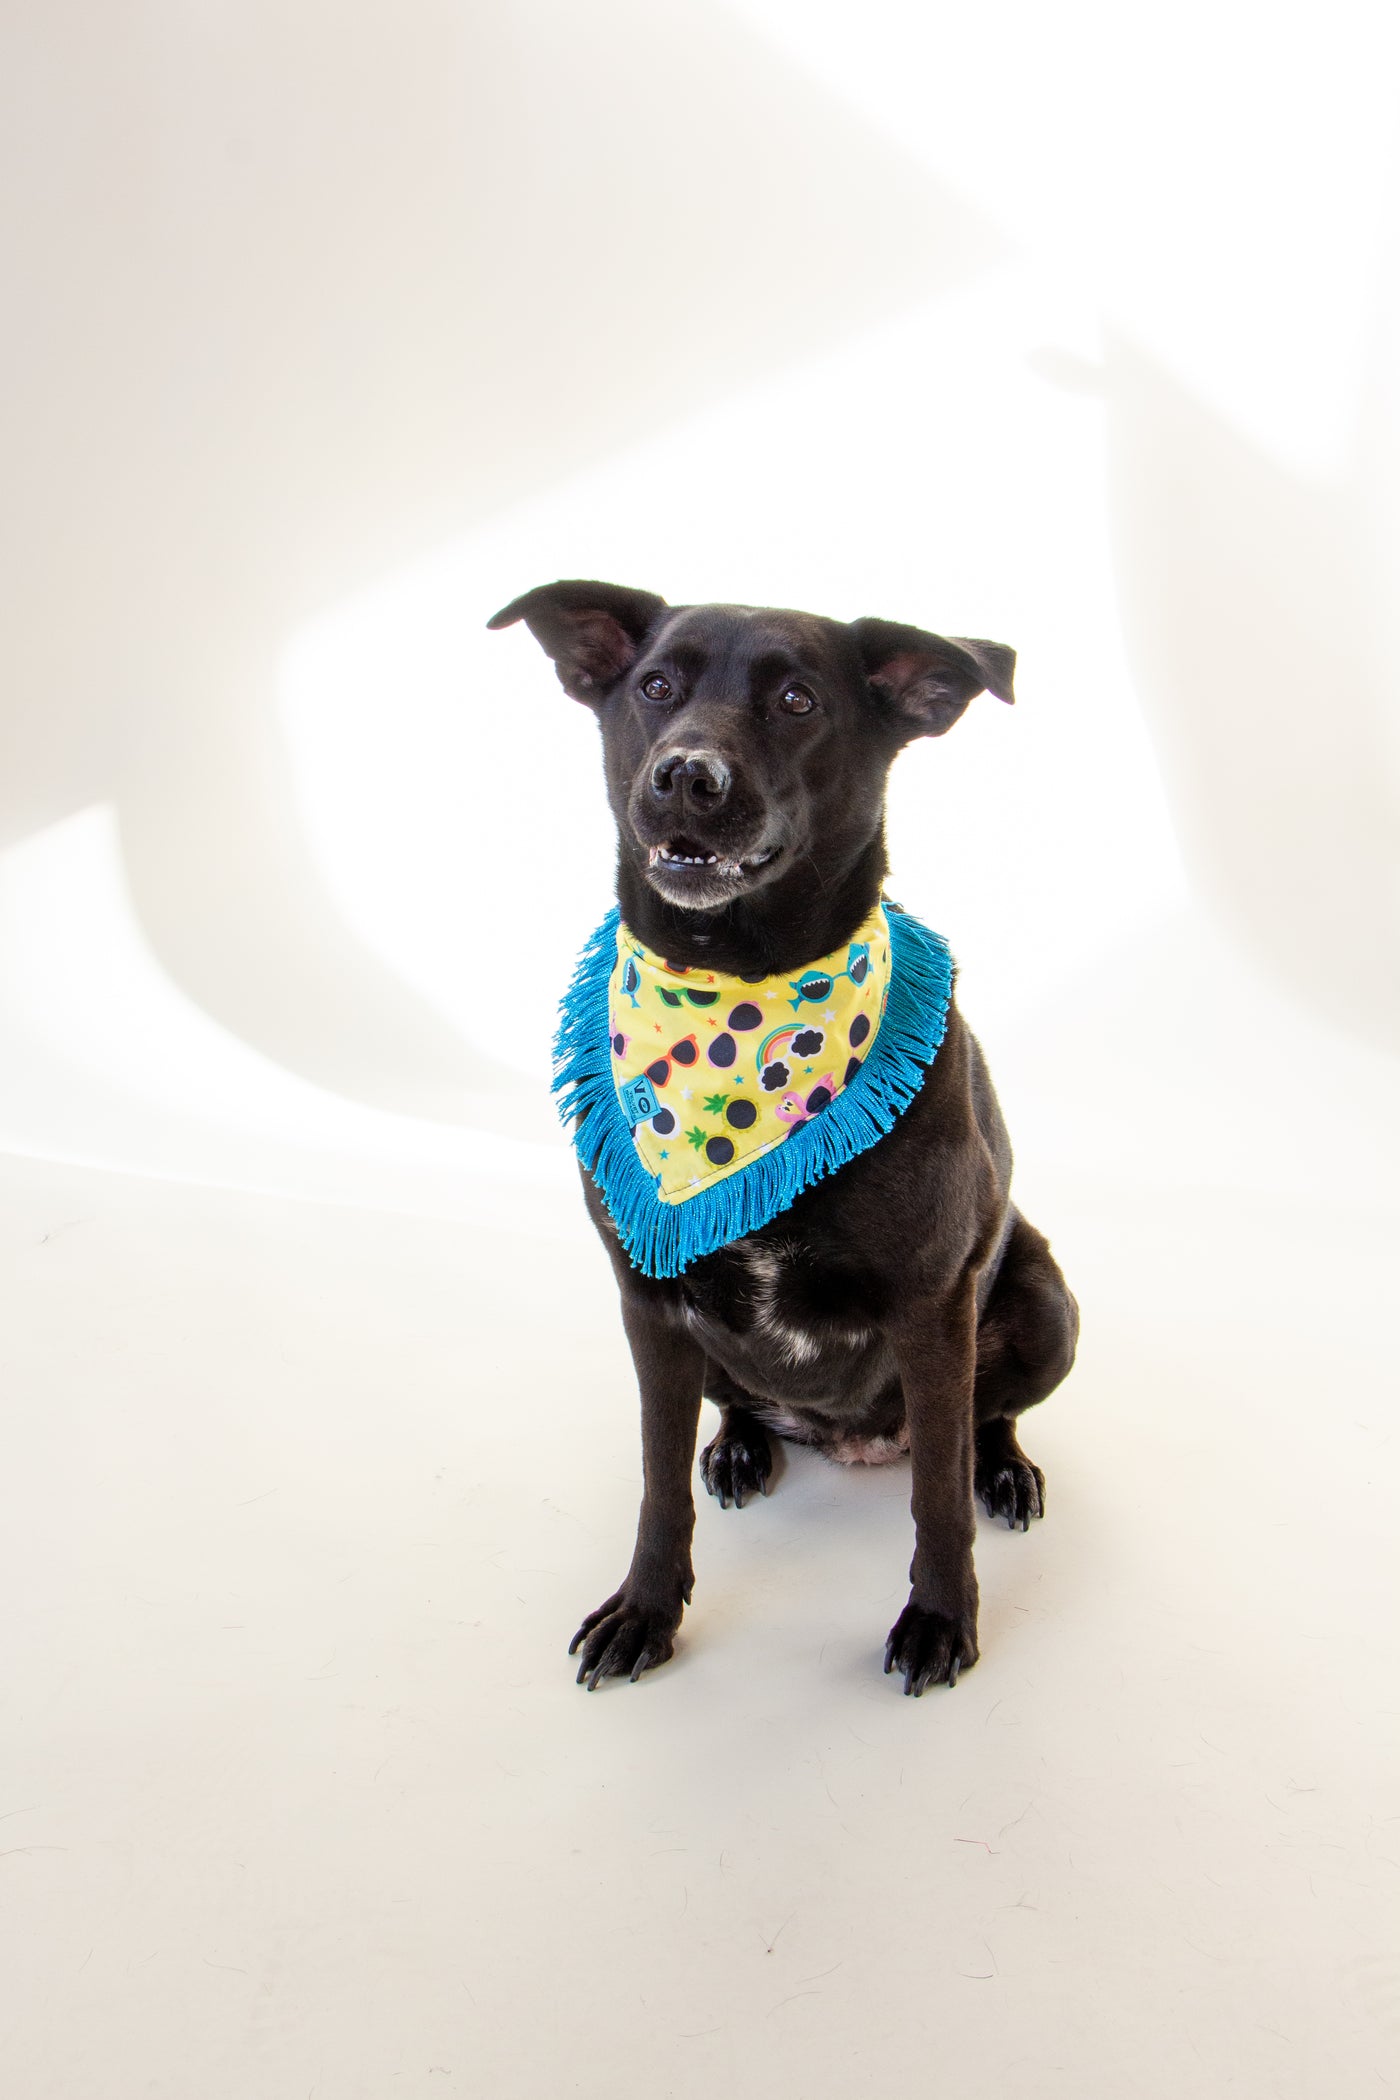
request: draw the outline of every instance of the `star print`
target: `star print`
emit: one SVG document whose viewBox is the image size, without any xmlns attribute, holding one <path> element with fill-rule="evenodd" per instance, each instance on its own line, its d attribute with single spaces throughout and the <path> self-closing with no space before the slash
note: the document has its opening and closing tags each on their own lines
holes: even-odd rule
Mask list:
<svg viewBox="0 0 1400 2100">
<path fill-rule="evenodd" d="M 681 1100 L 687 1100 L 692 1099 L 693 1090 L 688 1087 L 681 1088 Z"/>
<path fill-rule="evenodd" d="M 834 1011 L 829 1009 L 825 1013 L 823 1018 L 828 1023 L 835 1021 L 835 1016 Z"/>
<path fill-rule="evenodd" d="M 776 992 L 770 990 L 764 993 L 765 1000 L 772 1002 L 777 996 Z"/>
<path fill-rule="evenodd" d="M 664 1160 L 669 1158 L 669 1152 L 667 1148 L 661 1148 L 659 1157 Z"/>
</svg>

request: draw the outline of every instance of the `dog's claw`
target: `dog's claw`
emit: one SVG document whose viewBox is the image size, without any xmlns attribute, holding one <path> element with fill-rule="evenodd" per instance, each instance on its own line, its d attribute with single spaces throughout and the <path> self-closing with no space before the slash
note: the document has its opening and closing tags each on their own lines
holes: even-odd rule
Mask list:
<svg viewBox="0 0 1400 2100">
<path fill-rule="evenodd" d="M 896 1670 L 902 1674 L 904 1695 L 919 1698 L 931 1683 L 956 1684 L 960 1671 L 973 1665 L 978 1655 L 974 1614 L 965 1614 L 955 1618 L 935 1611 L 927 1611 L 911 1602 L 900 1615 L 888 1639 L 885 1652 L 885 1673 Z"/>
<path fill-rule="evenodd" d="M 575 1681 L 592 1693 L 608 1677 L 624 1677 L 635 1683 L 644 1672 L 667 1661 L 673 1652 L 673 1636 L 680 1617 L 679 1607 L 672 1613 L 629 1603 L 624 1589 L 587 1616 L 569 1644 L 570 1656 L 583 1649 Z"/>
</svg>

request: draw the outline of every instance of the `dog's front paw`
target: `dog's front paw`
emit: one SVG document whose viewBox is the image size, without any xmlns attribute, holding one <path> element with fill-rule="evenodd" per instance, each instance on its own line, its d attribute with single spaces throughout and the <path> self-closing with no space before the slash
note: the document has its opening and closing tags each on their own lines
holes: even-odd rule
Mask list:
<svg viewBox="0 0 1400 2100">
<path fill-rule="evenodd" d="M 905 1694 L 918 1697 L 930 1683 L 956 1684 L 960 1670 L 973 1666 L 978 1656 L 975 1614 L 966 1614 L 955 1618 L 936 1611 L 927 1611 L 911 1601 L 904 1609 L 887 1639 L 884 1667 L 887 1674 L 893 1671 L 903 1674 Z"/>
<path fill-rule="evenodd" d="M 606 1676 L 626 1676 L 635 1683 L 643 1671 L 664 1664 L 673 1654 L 673 1640 L 681 1614 L 630 1604 L 625 1587 L 587 1616 L 569 1644 L 570 1656 L 583 1648 L 576 1681 L 593 1691 Z"/>
<path fill-rule="evenodd" d="M 1010 1529 L 1028 1531 L 1031 1518 L 1041 1518 L 1045 1512 L 1045 1478 L 1042 1470 L 1023 1456 L 1001 1457 L 996 1463 L 977 1469 L 975 1490 L 991 1518 L 1004 1517 Z"/>
<path fill-rule="evenodd" d="M 723 1508 L 743 1506 L 746 1494 L 766 1493 L 773 1462 L 768 1438 L 762 1429 L 755 1424 L 751 1431 L 737 1434 L 732 1428 L 716 1437 L 700 1454 L 699 1465 L 702 1480 L 709 1493 L 717 1498 Z"/>
</svg>

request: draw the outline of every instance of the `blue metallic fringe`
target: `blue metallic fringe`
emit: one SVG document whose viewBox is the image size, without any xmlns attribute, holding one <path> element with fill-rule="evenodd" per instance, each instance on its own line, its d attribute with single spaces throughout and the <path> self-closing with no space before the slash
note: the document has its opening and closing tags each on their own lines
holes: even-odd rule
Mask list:
<svg viewBox="0 0 1400 2100">
<path fill-rule="evenodd" d="M 698 1258 L 756 1230 L 790 1207 L 800 1193 L 877 1142 L 916 1096 L 944 1036 L 953 980 L 953 961 L 942 937 L 887 901 L 892 970 L 887 1005 L 872 1048 L 855 1076 L 824 1113 L 800 1125 L 781 1143 L 739 1171 L 673 1205 L 659 1200 L 657 1181 L 639 1158 L 613 1080 L 608 1009 L 609 982 L 616 961 L 619 912 L 614 906 L 586 944 L 561 1004 L 554 1050 L 554 1090 L 561 1121 L 574 1124 L 573 1139 L 580 1160 L 598 1187 L 633 1266 L 652 1277 L 675 1277 Z"/>
</svg>

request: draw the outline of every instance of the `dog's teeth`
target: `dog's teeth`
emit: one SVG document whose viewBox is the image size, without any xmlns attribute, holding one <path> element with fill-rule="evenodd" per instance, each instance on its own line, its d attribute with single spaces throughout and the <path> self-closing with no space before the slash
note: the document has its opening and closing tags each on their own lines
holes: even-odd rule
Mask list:
<svg viewBox="0 0 1400 2100">
<path fill-rule="evenodd" d="M 650 847 L 648 855 L 648 866 L 654 866 L 659 862 L 676 867 L 695 867 L 706 866 L 713 867 L 721 865 L 719 856 L 715 854 L 700 854 L 688 855 L 676 852 L 666 844 Z M 735 864 L 725 861 L 721 864 L 729 869 Z"/>
</svg>

